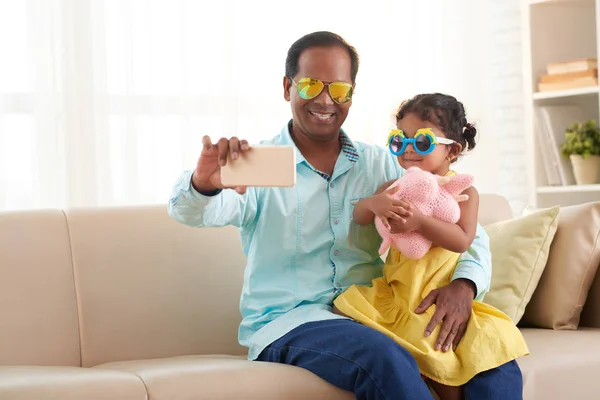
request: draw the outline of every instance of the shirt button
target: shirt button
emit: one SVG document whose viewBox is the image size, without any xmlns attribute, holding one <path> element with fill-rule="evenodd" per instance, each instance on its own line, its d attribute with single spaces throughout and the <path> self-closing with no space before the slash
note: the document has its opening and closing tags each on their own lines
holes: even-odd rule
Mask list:
<svg viewBox="0 0 600 400">
<path fill-rule="evenodd" d="M 336 287 L 340 288 L 341 286 L 341 284 L 340 283 L 336 283 Z"/>
<path fill-rule="evenodd" d="M 337 225 L 339 222 L 339 221 L 336 217 L 333 221 L 333 223 Z"/>
<path fill-rule="evenodd" d="M 334 253 L 335 256 L 338 256 L 340 254 L 339 250 L 335 250 Z"/>
<path fill-rule="evenodd" d="M 330 187 L 333 188 L 334 188 L 334 183 L 332 183 L 334 182 L 330 183 Z"/>
</svg>

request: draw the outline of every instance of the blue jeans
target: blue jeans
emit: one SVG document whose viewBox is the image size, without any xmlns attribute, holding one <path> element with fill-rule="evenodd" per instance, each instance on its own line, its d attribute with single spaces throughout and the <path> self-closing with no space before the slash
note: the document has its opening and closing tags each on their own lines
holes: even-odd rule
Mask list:
<svg viewBox="0 0 600 400">
<path fill-rule="evenodd" d="M 415 360 L 407 351 L 387 336 L 371 328 L 350 320 L 336 319 L 307 323 L 293 330 L 267 347 L 258 357 L 258 361 L 282 363 L 304 368 L 336 386 L 354 393 L 357 399 L 419 399 L 433 399 L 421 377 Z M 465 394 L 468 399 L 481 400 L 522 400 L 522 377 L 520 369 L 514 360 L 495 369 L 479 374 L 465 385 Z"/>
</svg>

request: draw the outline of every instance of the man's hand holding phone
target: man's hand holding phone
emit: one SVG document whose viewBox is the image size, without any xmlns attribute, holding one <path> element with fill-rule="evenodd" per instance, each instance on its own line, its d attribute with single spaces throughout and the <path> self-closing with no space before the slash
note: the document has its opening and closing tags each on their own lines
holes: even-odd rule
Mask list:
<svg viewBox="0 0 600 400">
<path fill-rule="evenodd" d="M 222 184 L 221 177 L 221 167 L 225 166 L 229 160 L 233 161 L 239 158 L 243 152 L 249 151 L 251 148 L 248 142 L 234 137 L 230 139 L 222 138 L 214 145 L 208 136 L 203 136 L 203 147 L 194 172 L 192 176 L 192 186 L 199 192 L 203 194 L 212 194 L 219 189 L 227 188 Z M 242 194 L 246 192 L 246 186 L 234 186 L 229 188 L 234 189 L 237 193 Z"/>
<path fill-rule="evenodd" d="M 203 140 L 203 149 L 192 178 L 192 184 L 197 191 L 207 195 L 214 194 L 217 189 L 230 188 L 241 194 L 245 193 L 247 186 L 264 187 L 291 187 L 295 185 L 296 177 L 296 150 L 294 146 L 288 145 L 283 146 L 265 145 L 250 146 L 248 142 L 234 137 L 230 139 L 222 138 L 214 145 L 209 137 L 205 136 Z"/>
</svg>

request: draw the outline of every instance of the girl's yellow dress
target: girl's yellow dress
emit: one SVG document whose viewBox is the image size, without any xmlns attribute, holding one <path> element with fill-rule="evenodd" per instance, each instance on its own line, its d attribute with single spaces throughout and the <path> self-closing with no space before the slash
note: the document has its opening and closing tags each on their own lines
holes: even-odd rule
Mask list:
<svg viewBox="0 0 600 400">
<path fill-rule="evenodd" d="M 492 369 L 521 356 L 529 354 L 527 346 L 519 330 L 508 316 L 495 308 L 475 300 L 466 331 L 456 351 L 450 350 L 446 352 L 435 350 L 435 342 L 438 336 L 441 324 L 428 337 L 424 337 L 424 331 L 435 310 L 435 304 L 424 313 L 419 315 L 413 312 L 430 291 L 449 284 L 460 254 L 452 252 L 434 245 L 423 259 L 415 260 L 409 259 L 391 247 L 385 263 L 383 277 L 374 279 L 371 287 L 363 286 L 352 286 L 339 296 L 334 303 L 341 312 L 363 324 L 378 330 L 391 337 L 413 355 L 420 369 L 421 374 L 437 382 L 450 386 L 461 386 L 479 373 Z"/>
</svg>

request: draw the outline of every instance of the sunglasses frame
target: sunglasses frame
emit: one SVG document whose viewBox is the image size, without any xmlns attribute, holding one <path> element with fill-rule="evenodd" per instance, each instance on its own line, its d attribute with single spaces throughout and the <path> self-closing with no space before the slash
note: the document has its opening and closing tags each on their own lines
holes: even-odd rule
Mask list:
<svg viewBox="0 0 600 400">
<path fill-rule="evenodd" d="M 305 100 L 310 100 L 315 98 L 319 96 L 327 86 L 327 91 L 332 100 L 337 104 L 346 104 L 351 101 L 352 97 L 354 93 L 354 86 L 348 82 L 336 81 L 328 83 L 325 83 L 319 79 L 315 78 L 305 77 L 300 78 L 297 83 L 293 78 L 288 77 L 296 86 L 298 95 Z M 318 93 L 312 97 L 306 98 L 302 95 L 300 93 L 299 83 L 305 79 L 310 79 L 308 80 L 319 82 L 322 86 Z M 349 93 L 345 102 L 338 102 L 331 92 L 331 86 L 329 86 L 335 84 L 341 84 L 349 87 Z"/>
<path fill-rule="evenodd" d="M 389 150 L 393 155 L 398 156 L 404 154 L 409 144 L 412 144 L 414 151 L 421 155 L 428 155 L 435 149 L 438 144 L 450 145 L 456 143 L 455 141 L 447 138 L 436 136 L 431 128 L 422 128 L 417 130 L 413 138 L 407 138 L 403 131 L 398 129 L 392 129 L 388 137 L 388 141 L 387 141 Z M 416 144 L 417 139 L 422 136 L 427 136 L 430 140 L 430 145 L 428 149 L 424 151 L 421 151 Z M 398 151 L 394 151 L 392 147 L 392 140 L 397 137 L 400 138 L 402 142 L 402 146 Z"/>
</svg>

